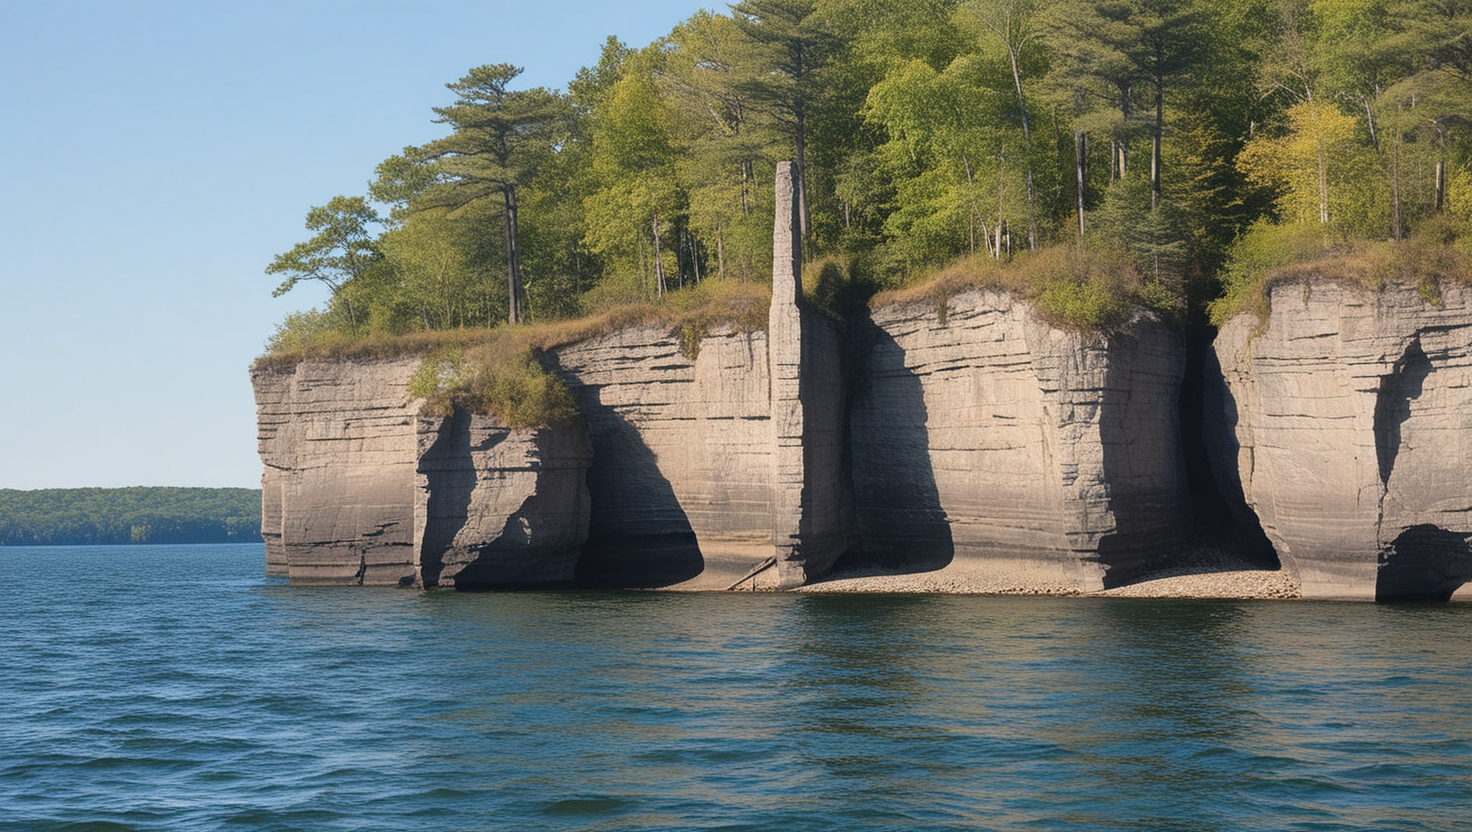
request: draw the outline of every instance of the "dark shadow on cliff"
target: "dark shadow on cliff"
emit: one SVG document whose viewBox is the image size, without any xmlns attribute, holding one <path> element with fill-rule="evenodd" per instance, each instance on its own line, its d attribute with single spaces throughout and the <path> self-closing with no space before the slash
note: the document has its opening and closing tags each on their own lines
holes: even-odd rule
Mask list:
<svg viewBox="0 0 1472 832">
<path fill-rule="evenodd" d="M 1182 365 L 1170 361 L 1170 352 L 1185 353 L 1182 334 L 1162 327 L 1144 331 L 1153 341 L 1146 343 L 1137 331 L 1121 331 L 1108 336 L 1108 374 L 1101 399 L 1099 419 L 1103 474 L 1110 491 L 1109 505 L 1115 521 L 1115 531 L 1099 540 L 1096 556 L 1105 569 L 1105 589 L 1125 584 L 1154 567 L 1167 566 L 1179 556 L 1191 522 L 1179 407 L 1179 390 L 1167 373 L 1182 371 Z M 1174 391 L 1177 398 L 1164 398 Z"/>
<path fill-rule="evenodd" d="M 851 329 L 854 350 L 849 423 L 849 449 L 858 540 L 834 566 L 834 573 L 852 569 L 879 568 L 901 572 L 924 572 L 943 568 L 954 559 L 954 544 L 947 515 L 941 504 L 932 464 L 927 412 L 920 379 L 905 365 L 905 352 L 894 339 L 865 315 L 855 320 Z"/>
<path fill-rule="evenodd" d="M 1206 512 L 1206 522 L 1198 527 L 1198 534 L 1210 542 L 1230 544 L 1241 557 L 1262 568 L 1277 570 L 1281 563 L 1256 514 L 1247 503 L 1239 463 L 1240 444 L 1236 432 L 1240 420 L 1237 402 L 1226 382 L 1214 345 L 1215 329 L 1209 329 L 1192 344 L 1198 352 L 1188 355 L 1187 384 L 1183 386 L 1183 396 L 1199 397 L 1199 408 L 1182 401 L 1183 431 L 1188 450 L 1187 459 L 1190 466 L 1190 445 L 1197 442 L 1205 458 L 1208 483 L 1193 484 L 1193 499 L 1216 499 L 1217 507 Z M 1189 384 L 1193 372 L 1199 372 L 1199 387 Z"/>
<path fill-rule="evenodd" d="M 477 475 L 471 462 L 470 433 L 471 415 L 457 406 L 451 417 L 442 420 L 435 442 L 420 458 L 419 469 L 426 476 L 428 493 L 425 528 L 421 531 L 420 578 L 425 587 L 437 586 L 444 567 L 443 558 L 466 523 L 473 490 L 477 483 Z M 496 443 L 505 438 L 504 434 L 496 438 Z"/>
<path fill-rule="evenodd" d="M 1449 531 L 1430 524 L 1422 524 L 1406 529 L 1379 553 L 1376 586 L 1376 602 L 1448 601 L 1457 590 L 1472 579 L 1472 547 L 1469 543 L 1469 535 Z"/>
<path fill-rule="evenodd" d="M 1377 461 L 1382 484 L 1388 484 L 1400 449 L 1402 426 L 1411 416 L 1411 403 L 1421 395 L 1426 380 L 1432 371 L 1432 362 L 1422 349 L 1419 339 L 1414 339 L 1407 347 L 1403 355 L 1395 364 L 1391 373 L 1382 378 L 1377 396 L 1373 427 L 1376 443 Z"/>
<path fill-rule="evenodd" d="M 582 588 L 656 588 L 674 585 L 699 576 L 706 568 L 694 531 L 667 478 L 661 473 L 655 456 L 635 427 L 612 407 L 601 403 L 598 387 L 576 388 L 579 410 L 588 421 L 592 436 L 593 455 L 587 481 L 591 505 L 588 539 L 577 565 L 576 584 Z"/>
</svg>

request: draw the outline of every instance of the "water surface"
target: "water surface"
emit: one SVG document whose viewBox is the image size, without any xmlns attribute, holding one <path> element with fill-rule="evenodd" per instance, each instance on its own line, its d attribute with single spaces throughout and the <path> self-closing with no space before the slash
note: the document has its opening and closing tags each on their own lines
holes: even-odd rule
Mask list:
<svg viewBox="0 0 1472 832">
<path fill-rule="evenodd" d="M 892 596 L 612 593 L 475 594 L 384 589 L 301 589 L 262 577 L 262 546 L 0 548 L 0 820 L 3 830 L 245 829 L 1033 829 L 1472 829 L 1472 606 Z"/>
</svg>

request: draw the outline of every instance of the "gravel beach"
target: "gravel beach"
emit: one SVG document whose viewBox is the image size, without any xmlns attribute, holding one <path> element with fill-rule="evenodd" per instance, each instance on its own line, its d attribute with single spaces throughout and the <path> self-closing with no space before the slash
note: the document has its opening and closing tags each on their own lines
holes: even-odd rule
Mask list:
<svg viewBox="0 0 1472 832">
<path fill-rule="evenodd" d="M 1083 593 L 1067 583 L 1042 581 L 1006 567 L 955 562 L 930 572 L 901 572 L 870 567 L 840 570 L 797 591 L 819 593 L 927 593 L 986 595 L 1102 596 L 1107 597 L 1251 599 L 1294 599 L 1302 597 L 1298 583 L 1282 569 L 1268 569 L 1255 564 L 1230 551 L 1208 546 L 1191 547 L 1176 565 L 1149 572 L 1126 584 L 1094 593 Z"/>
</svg>

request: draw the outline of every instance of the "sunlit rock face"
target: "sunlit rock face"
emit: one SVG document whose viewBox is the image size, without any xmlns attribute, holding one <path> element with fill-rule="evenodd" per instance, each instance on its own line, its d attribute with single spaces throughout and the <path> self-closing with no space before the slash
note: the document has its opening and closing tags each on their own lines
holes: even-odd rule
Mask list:
<svg viewBox="0 0 1472 832">
<path fill-rule="evenodd" d="M 405 391 L 419 359 L 384 361 L 306 361 L 287 369 L 258 369 L 252 373 L 257 405 L 259 450 L 263 463 L 263 534 L 267 541 L 267 570 L 303 585 L 537 585 L 569 582 L 586 530 L 587 493 L 584 478 L 590 451 L 582 424 L 537 431 L 512 431 L 486 416 L 421 417 L 420 404 Z"/>
<path fill-rule="evenodd" d="M 664 327 L 633 327 L 564 347 L 552 357 L 560 377 L 568 384 L 591 433 L 593 453 L 587 479 L 591 500 L 588 546 L 578 574 L 581 583 L 597 586 L 725 588 L 772 554 L 773 454 L 766 333 L 720 329 L 703 338 L 688 356 L 677 334 Z"/>
<path fill-rule="evenodd" d="M 1467 598 L 1472 577 L 1472 479 L 1467 475 L 1472 457 L 1472 296 L 1465 287 L 1447 285 L 1434 304 L 1415 287 L 1391 285 L 1377 291 L 1327 279 L 1278 284 L 1270 289 L 1270 317 L 1265 327 L 1252 315 L 1237 316 L 1222 327 L 1213 352 L 1221 373 L 1207 393 L 1208 432 L 1214 471 L 1224 491 L 1236 494 L 1239 511 L 1256 518 L 1286 567 L 1301 581 L 1304 597 L 1389 600 Z"/>
<path fill-rule="evenodd" d="M 1175 552 L 1190 525 L 1176 407 L 1185 361 L 1185 342 L 1175 328 L 1140 310 L 1118 333 L 1086 334 L 1062 330 L 1043 322 L 1028 304 L 1000 291 L 975 288 L 949 298 L 941 305 L 929 300 L 881 307 L 857 333 L 857 373 L 851 413 L 852 461 L 860 546 L 874 559 L 939 569 L 954 561 L 1010 573 L 1020 584 L 1065 585 L 1088 591 L 1115 584 Z"/>
<path fill-rule="evenodd" d="M 263 534 L 267 540 L 267 561 L 286 573 L 294 584 L 351 584 L 394 585 L 415 582 L 413 502 L 418 405 L 406 393 L 407 380 L 418 364 L 417 360 L 370 362 L 303 362 L 287 370 L 257 370 L 251 373 L 256 395 L 259 451 L 266 470 L 263 479 Z"/>
</svg>

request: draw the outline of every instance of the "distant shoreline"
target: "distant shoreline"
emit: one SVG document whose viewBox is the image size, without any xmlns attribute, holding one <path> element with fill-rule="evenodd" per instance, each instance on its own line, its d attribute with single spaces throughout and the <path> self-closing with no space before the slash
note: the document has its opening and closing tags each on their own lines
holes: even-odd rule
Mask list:
<svg viewBox="0 0 1472 832">
<path fill-rule="evenodd" d="M 261 490 L 243 488 L 200 488 L 140 486 L 120 488 L 85 488 L 28 490 L 0 489 L 0 546 L 263 543 L 261 532 Z"/>
</svg>

